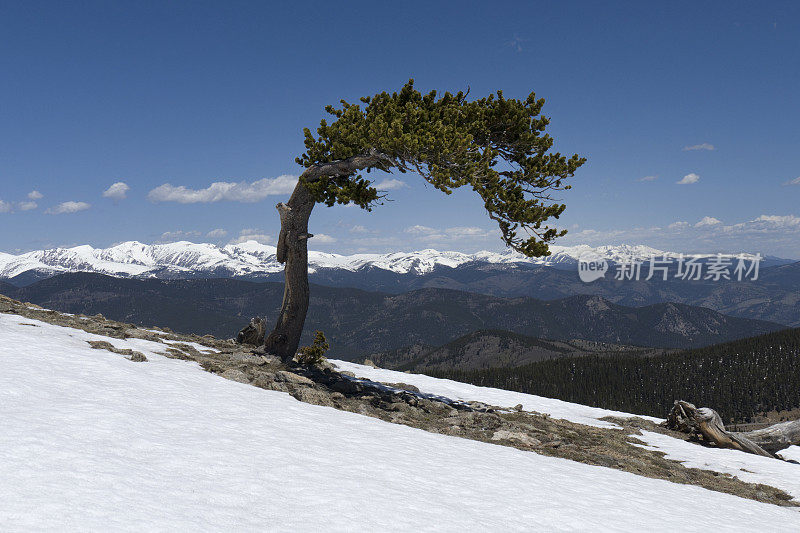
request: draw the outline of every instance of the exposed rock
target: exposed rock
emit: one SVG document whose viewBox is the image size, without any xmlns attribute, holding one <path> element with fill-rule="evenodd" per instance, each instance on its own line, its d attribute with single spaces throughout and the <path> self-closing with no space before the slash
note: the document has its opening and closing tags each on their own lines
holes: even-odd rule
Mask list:
<svg viewBox="0 0 800 533">
<path fill-rule="evenodd" d="M 290 383 L 304 385 L 313 385 L 314 381 L 306 377 L 296 374 L 292 372 L 284 371 L 278 371 L 276 374 L 276 380 L 285 382 Z"/>
<path fill-rule="evenodd" d="M 335 406 L 330 394 L 310 387 L 298 387 L 290 394 L 300 401 L 312 404 L 326 406 Z"/>
<path fill-rule="evenodd" d="M 243 371 L 236 369 L 231 369 L 224 371 L 221 375 L 223 378 L 242 383 L 249 383 L 250 381 L 247 375 Z"/>
<path fill-rule="evenodd" d="M 541 441 L 523 432 L 516 432 L 502 429 L 494 432 L 491 438 L 494 441 L 507 440 L 516 441 L 526 446 L 537 447 L 541 445 Z"/>
<path fill-rule="evenodd" d="M 230 358 L 232 362 L 242 362 L 259 364 L 263 364 L 267 361 L 262 360 L 262 356 L 255 356 L 251 353 L 247 352 L 242 352 L 238 351 L 233 353 L 229 354 L 229 358 Z"/>
<path fill-rule="evenodd" d="M 253 379 L 252 384 L 256 386 L 261 388 L 270 389 L 270 385 L 275 382 L 275 374 L 268 372 L 258 372 Z"/>
<path fill-rule="evenodd" d="M 148 361 L 145 355 L 140 352 L 127 348 L 123 349 L 117 348 L 107 341 L 87 341 L 90 346 L 95 349 L 106 350 L 120 355 L 127 356 L 132 362 L 144 362 Z"/>
<path fill-rule="evenodd" d="M 342 379 L 334 382 L 330 385 L 333 390 L 347 395 L 352 395 L 360 393 L 364 390 L 364 386 L 359 382 L 348 379 Z"/>
<path fill-rule="evenodd" d="M 413 385 L 408 384 L 400 382 L 402 383 L 385 383 L 385 385 L 394 388 L 408 391 L 416 393 L 420 393 L 421 392 L 419 388 Z"/>
<path fill-rule="evenodd" d="M 490 412 L 496 410 L 491 406 L 482 402 L 476 401 L 469 401 L 468 404 L 471 408 L 477 411 Z"/>
</svg>

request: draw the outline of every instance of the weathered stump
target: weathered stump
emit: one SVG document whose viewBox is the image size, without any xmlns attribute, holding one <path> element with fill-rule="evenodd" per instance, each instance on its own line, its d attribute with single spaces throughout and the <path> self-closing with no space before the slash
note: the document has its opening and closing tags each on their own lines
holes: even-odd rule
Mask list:
<svg viewBox="0 0 800 533">
<path fill-rule="evenodd" d="M 266 323 L 264 319 L 260 317 L 255 317 L 251 319 L 249 324 L 239 332 L 236 338 L 236 342 L 239 344 L 245 344 L 259 346 L 263 344 L 266 332 Z"/>
<path fill-rule="evenodd" d="M 793 445 L 800 445 L 800 420 L 779 423 L 765 428 L 748 432 L 731 432 L 726 430 L 719 413 L 710 408 L 698 408 L 686 401 L 676 400 L 665 424 L 668 428 L 690 434 L 697 438 L 724 448 L 736 449 L 741 451 L 774 458 L 776 452 Z"/>
</svg>

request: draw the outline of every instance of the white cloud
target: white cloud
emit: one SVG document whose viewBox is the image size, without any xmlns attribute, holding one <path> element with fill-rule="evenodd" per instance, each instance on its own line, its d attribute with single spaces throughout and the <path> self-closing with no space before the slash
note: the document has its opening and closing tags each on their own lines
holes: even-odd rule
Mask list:
<svg viewBox="0 0 800 533">
<path fill-rule="evenodd" d="M 791 180 L 784 183 L 784 185 L 800 185 L 800 177 L 798 177 L 796 178 Z"/>
<path fill-rule="evenodd" d="M 699 144 L 686 146 L 681 151 L 711 151 L 715 150 L 715 146 L 709 143 L 703 143 Z"/>
<path fill-rule="evenodd" d="M 711 226 L 721 224 L 720 220 L 713 217 L 705 216 L 698 222 L 693 226 L 697 228 L 707 226 Z"/>
<path fill-rule="evenodd" d="M 699 174 L 693 173 L 689 173 L 676 183 L 679 184 L 693 184 L 698 182 L 700 178 Z"/>
<path fill-rule="evenodd" d="M 266 234 L 263 230 L 252 228 L 246 228 L 241 231 L 238 237 L 232 240 L 229 244 L 238 244 L 250 241 L 255 241 L 261 244 L 275 245 L 276 240 L 273 236 Z"/>
<path fill-rule="evenodd" d="M 753 224 L 767 225 L 778 228 L 791 228 L 800 227 L 800 217 L 792 215 L 762 215 L 750 222 Z"/>
<path fill-rule="evenodd" d="M 90 204 L 85 202 L 71 201 L 67 201 L 50 208 L 45 213 L 53 215 L 66 214 L 70 214 L 89 209 L 91 206 Z"/>
<path fill-rule="evenodd" d="M 800 217 L 793 215 L 761 215 L 754 219 L 729 225 L 723 224 L 720 220 L 713 217 L 706 216 L 693 225 L 683 222 L 675 222 L 667 227 L 671 229 L 692 230 L 691 234 L 722 235 L 743 235 L 765 233 L 780 233 L 800 231 Z"/>
<path fill-rule="evenodd" d="M 350 233 L 361 234 L 368 233 L 368 229 L 365 226 L 361 225 L 353 225 L 349 230 Z"/>
<path fill-rule="evenodd" d="M 10 203 L 0 200 L 0 213 L 10 213 L 12 210 L 12 206 Z"/>
<path fill-rule="evenodd" d="M 335 238 L 329 235 L 319 233 L 321 234 L 314 234 L 314 235 L 310 242 L 316 244 L 328 244 L 336 242 Z"/>
<path fill-rule="evenodd" d="M 379 183 L 374 185 L 375 188 L 382 191 L 395 190 L 403 188 L 409 187 L 408 184 L 401 180 L 392 178 L 387 178 Z"/>
<path fill-rule="evenodd" d="M 639 182 L 649 182 L 654 181 L 658 179 L 658 175 L 649 175 L 638 179 Z"/>
<path fill-rule="evenodd" d="M 415 225 L 408 228 L 404 232 L 419 235 L 426 235 L 436 233 L 437 230 L 426 226 L 420 225 Z"/>
<path fill-rule="evenodd" d="M 126 183 L 122 182 L 116 182 L 103 192 L 102 197 L 109 198 L 115 200 L 120 200 L 125 199 L 130 188 Z"/>
<path fill-rule="evenodd" d="M 206 235 L 206 237 L 214 239 L 220 239 L 225 237 L 228 233 L 226 230 L 222 229 L 216 229 L 209 231 Z"/>
<path fill-rule="evenodd" d="M 38 200 L 43 198 L 43 196 L 38 190 L 34 190 L 29 193 L 28 193 L 27 197 L 31 200 Z"/>
<path fill-rule="evenodd" d="M 668 232 L 657 228 L 634 228 L 598 230 L 586 230 L 568 234 L 558 244 L 588 244 L 594 246 L 602 245 L 643 244 L 667 251 L 690 253 L 713 253 L 717 252 L 736 253 L 740 252 L 769 254 L 787 258 L 800 259 L 800 216 L 790 214 L 784 215 L 764 214 L 757 217 L 734 224 L 725 224 L 712 217 L 705 217 L 695 224 L 691 224 L 685 221 L 676 221 L 667 226 Z"/>
<path fill-rule="evenodd" d="M 505 44 L 515 50 L 519 53 L 523 51 L 522 43 L 527 41 L 527 39 L 520 38 L 519 36 L 515 35 L 513 39 L 507 42 Z"/>
<path fill-rule="evenodd" d="M 18 208 L 22 211 L 27 211 L 32 210 L 37 208 L 38 206 L 37 202 L 33 201 L 22 201 L 17 204 Z"/>
<path fill-rule="evenodd" d="M 675 230 L 688 228 L 690 225 L 688 222 L 684 221 L 677 221 L 667 225 L 668 229 L 672 229 Z"/>
<path fill-rule="evenodd" d="M 420 237 L 423 242 L 428 241 L 453 241 L 463 239 L 482 239 L 491 236 L 491 232 L 482 228 L 461 226 L 453 227 L 442 229 L 437 229 L 421 225 L 417 225 L 406 228 L 405 232 Z"/>
<path fill-rule="evenodd" d="M 190 239 L 194 239 L 203 235 L 198 231 L 189 231 L 177 230 L 175 231 L 166 231 L 162 233 L 159 242 L 168 242 L 185 241 Z"/>
<path fill-rule="evenodd" d="M 445 229 L 445 232 L 449 235 L 457 238 L 470 237 L 486 237 L 490 235 L 490 232 L 484 229 L 477 227 L 453 227 Z"/>
<path fill-rule="evenodd" d="M 222 201 L 231 201 L 247 203 L 258 202 L 270 195 L 288 194 L 292 192 L 297 182 L 297 176 L 291 175 L 282 175 L 272 179 L 266 178 L 251 183 L 243 182 L 236 183 L 228 182 L 216 182 L 204 189 L 189 189 L 184 186 L 174 186 L 168 183 L 155 188 L 148 195 L 148 199 L 153 202 L 175 202 L 187 204 L 194 203 L 206 203 Z"/>
</svg>

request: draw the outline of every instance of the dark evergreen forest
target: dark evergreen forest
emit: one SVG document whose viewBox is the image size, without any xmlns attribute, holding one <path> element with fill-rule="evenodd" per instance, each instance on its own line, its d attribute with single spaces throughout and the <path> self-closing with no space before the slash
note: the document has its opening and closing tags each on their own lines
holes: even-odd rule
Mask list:
<svg viewBox="0 0 800 533">
<path fill-rule="evenodd" d="M 769 411 L 800 408 L 800 327 L 703 348 L 644 358 L 625 354 L 547 360 L 513 368 L 493 368 L 464 371 L 442 370 L 430 373 L 436 376 L 479 385 L 523 392 L 599 407 L 647 415 L 663 417 L 676 399 L 688 400 L 698 406 L 712 407 L 720 413 L 726 423 L 751 421 L 756 414 Z"/>
</svg>

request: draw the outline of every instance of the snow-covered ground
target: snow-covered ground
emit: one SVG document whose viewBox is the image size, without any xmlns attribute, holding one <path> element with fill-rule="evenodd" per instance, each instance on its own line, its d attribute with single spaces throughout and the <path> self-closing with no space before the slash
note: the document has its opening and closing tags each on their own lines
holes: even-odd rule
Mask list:
<svg viewBox="0 0 800 533">
<path fill-rule="evenodd" d="M 164 344 L 146 341 L 109 339 L 12 315 L 0 315 L 0 531 L 54 530 L 91 531 L 127 530 L 325 531 L 645 531 L 798 531 L 800 512 L 706 490 L 500 446 L 440 435 L 337 410 L 298 402 L 288 395 L 229 381 L 201 370 L 198 365 L 161 356 Z M 151 361 L 137 364 L 111 352 L 89 348 L 86 340 L 106 340 L 116 346 L 144 352 Z M 513 400 L 540 411 L 547 407 L 536 399 L 529 404 Z M 488 396 L 469 398 L 504 404 Z"/>
<path fill-rule="evenodd" d="M 686 441 L 675 439 L 669 436 L 649 431 L 643 431 L 641 437 L 636 437 L 646 443 L 648 448 L 665 452 L 667 458 L 679 461 L 687 467 L 704 469 L 731 474 L 746 482 L 757 483 L 778 487 L 800 500 L 800 465 L 728 449 L 707 448 Z M 800 521 L 797 529 L 800 531 Z"/>
<path fill-rule="evenodd" d="M 454 400 L 471 401 L 479 401 L 491 405 L 509 408 L 521 404 L 524 410 L 548 414 L 555 418 L 562 419 L 586 425 L 601 427 L 620 427 L 612 423 L 600 419 L 606 417 L 628 417 L 635 416 L 628 413 L 592 407 L 529 394 L 479 386 L 417 374 L 413 374 L 377 368 L 339 360 L 330 361 L 341 370 L 353 372 L 357 377 L 385 383 L 404 383 L 412 385 L 427 393 L 447 397 Z M 641 418 L 661 423 L 661 419 L 641 415 Z"/>
</svg>

